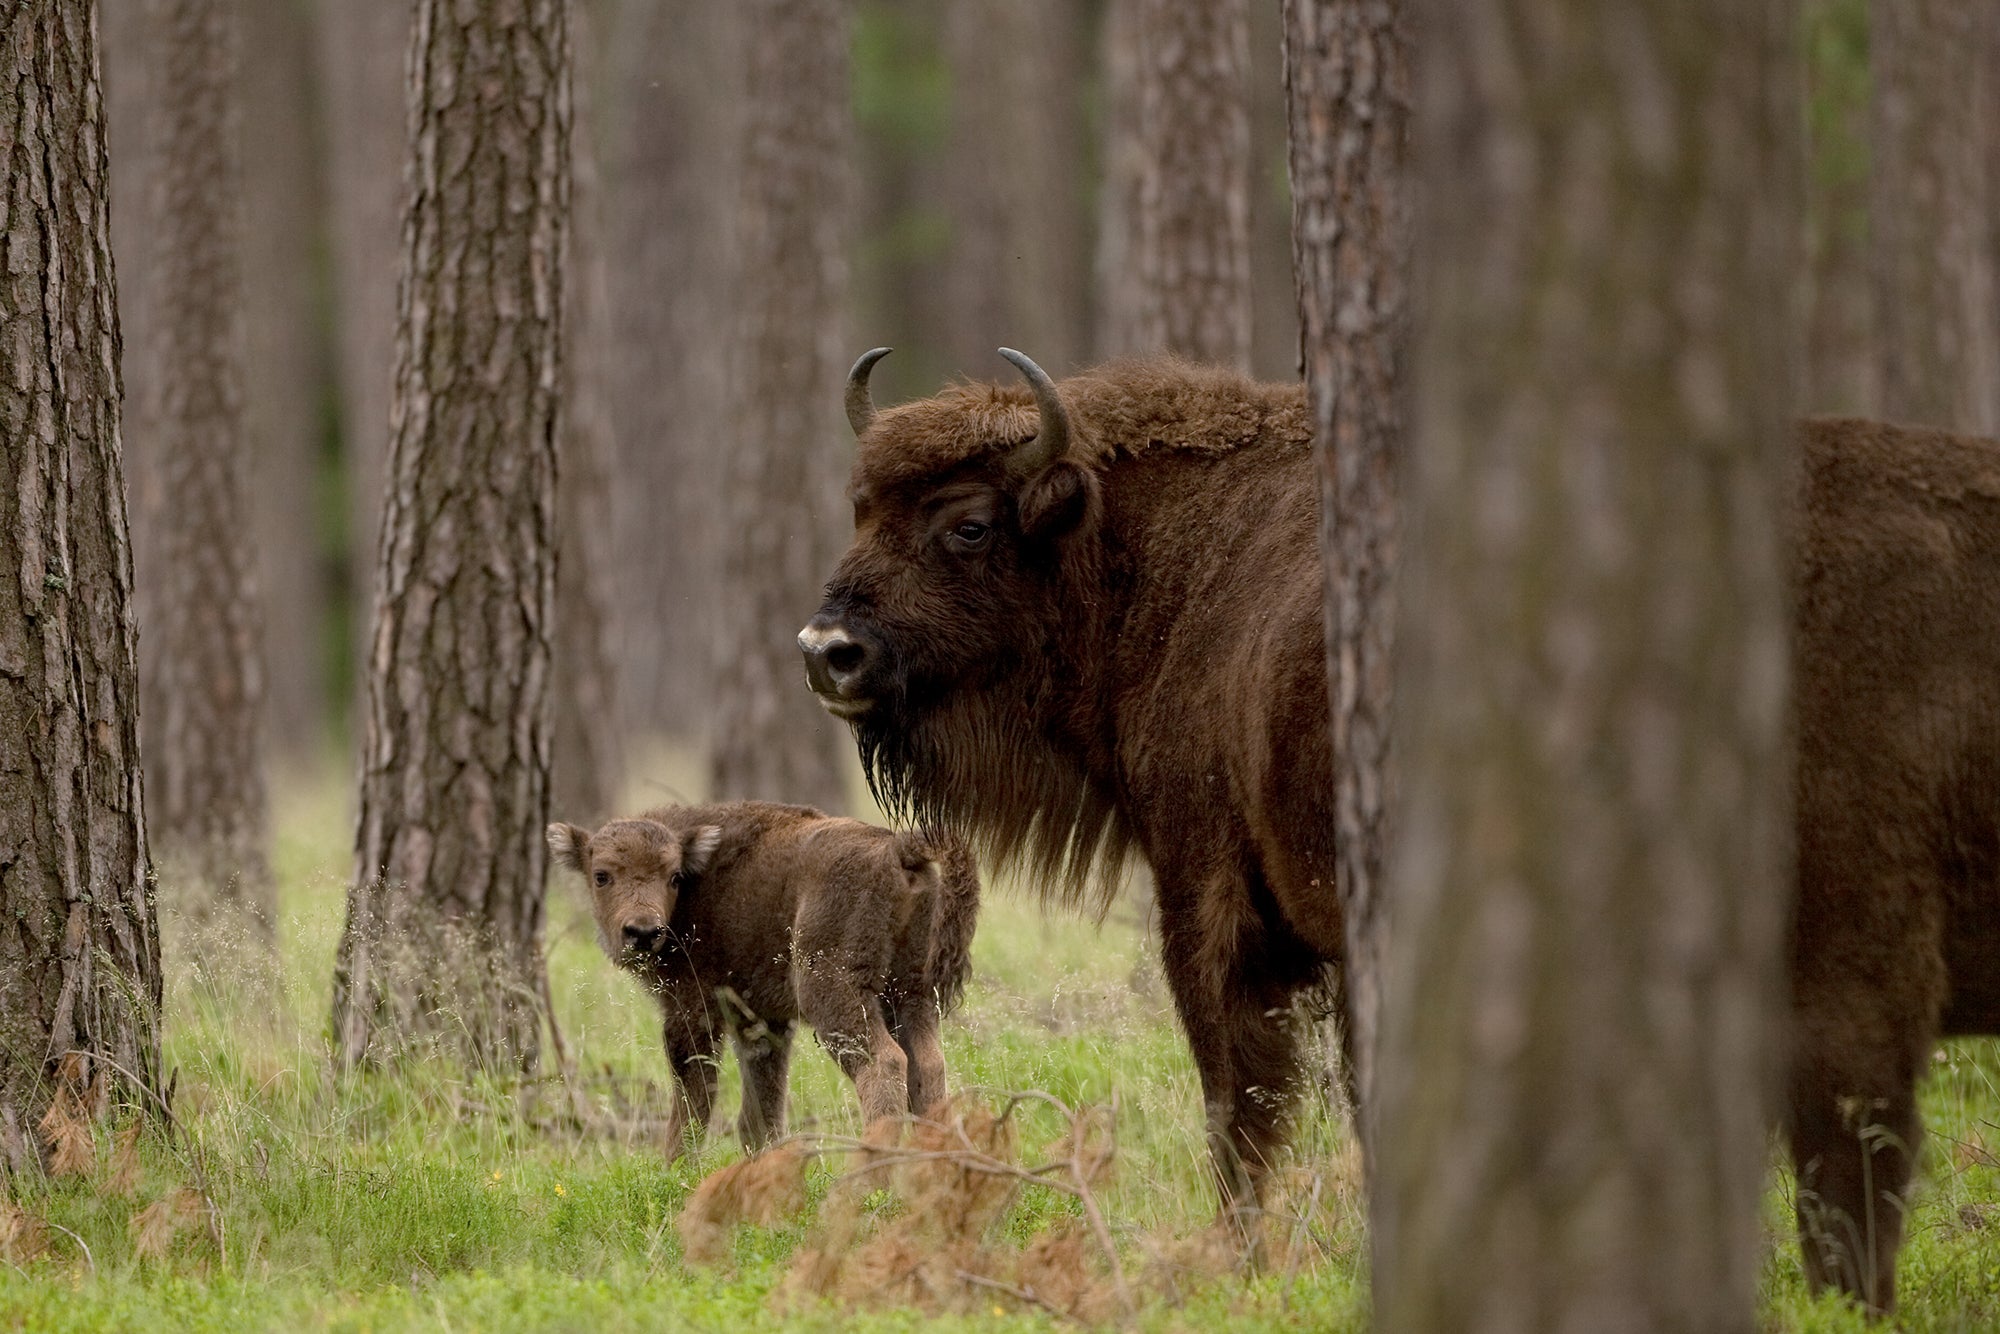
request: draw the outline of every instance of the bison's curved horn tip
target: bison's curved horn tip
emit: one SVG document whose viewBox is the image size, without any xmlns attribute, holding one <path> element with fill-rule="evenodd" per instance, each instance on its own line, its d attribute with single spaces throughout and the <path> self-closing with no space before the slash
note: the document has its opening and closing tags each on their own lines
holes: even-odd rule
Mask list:
<svg viewBox="0 0 2000 1334">
<path fill-rule="evenodd" d="M 848 380 L 845 398 L 846 415 L 851 428 L 857 437 L 864 434 L 874 419 L 875 411 L 868 385 L 869 377 L 875 364 L 894 349 L 887 347 L 876 347 L 862 354 L 852 366 Z"/>
</svg>

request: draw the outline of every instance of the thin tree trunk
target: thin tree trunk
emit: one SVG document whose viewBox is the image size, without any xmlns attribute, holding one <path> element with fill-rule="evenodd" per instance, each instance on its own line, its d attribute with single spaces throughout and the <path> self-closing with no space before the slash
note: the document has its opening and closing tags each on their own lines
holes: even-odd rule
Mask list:
<svg viewBox="0 0 2000 1334">
<path fill-rule="evenodd" d="M 1293 261 L 1292 204 L 1289 190 L 1287 104 L 1283 4 L 1252 5 L 1250 17 L 1250 112 L 1249 263 L 1252 321 L 1250 371 L 1258 379 L 1285 380 L 1299 374 L 1300 322 Z"/>
<path fill-rule="evenodd" d="M 438 0 L 417 0 L 409 80 L 410 138 L 389 478 L 381 543 L 361 772 L 356 870 L 334 984 L 336 1056 L 346 1066 L 420 1038 L 438 1040 L 481 1066 L 530 1069 L 538 1058 L 550 747 L 548 683 L 554 596 L 555 479 L 570 142 L 567 0 L 526 0 L 508 16 Z"/>
<path fill-rule="evenodd" d="M 1383 886 L 1395 781 L 1390 729 L 1398 526 L 1397 479 L 1402 451 L 1410 215 L 1406 152 L 1412 95 L 1409 22 L 1404 0 L 1284 0 L 1285 46 L 1301 362 L 1311 398 L 1321 497 L 1320 543 L 1326 568 L 1327 650 L 1336 779 L 1337 888 L 1344 924 L 1348 1043 L 1365 1144 L 1372 1144 L 1373 1068 L 1387 936 Z"/>
<path fill-rule="evenodd" d="M 331 350 L 321 309 L 326 200 L 311 8 L 300 0 L 231 0 L 241 15 L 243 213 L 253 223 L 242 230 L 245 344 L 245 426 L 255 457 L 251 502 L 264 627 L 266 750 L 285 769 L 295 770 L 322 758 L 330 733 L 324 633 L 330 608 L 320 535 L 319 473 L 326 412 L 331 402 Z"/>
<path fill-rule="evenodd" d="M 398 306 L 397 271 L 406 130 L 406 71 L 412 0 L 326 0 L 318 6 L 328 154 L 333 291 L 340 398 L 341 443 L 348 498 L 342 547 L 347 577 L 346 628 L 353 647 L 348 665 L 364 669 L 388 448 Z M 362 707 L 362 682 L 342 680 L 335 696 L 344 709 Z M 361 726 L 350 718 L 357 743 Z"/>
<path fill-rule="evenodd" d="M 716 517 L 729 423 L 725 385 L 729 358 L 742 103 L 742 18 L 735 5 L 664 5 L 652 0 L 621 0 L 607 51 L 606 164 L 603 201 L 607 271 L 619 277 L 607 293 L 612 342 L 604 407 L 615 447 L 612 522 L 617 558 L 611 579 L 616 605 L 627 610 L 612 628 L 625 737 L 704 740 L 715 696 L 710 677 L 720 533 Z"/>
<path fill-rule="evenodd" d="M 7 349 L 7 371 L 0 384 L 0 578 L 0 913 L 9 924 L 0 943 L 0 1153 L 15 1171 L 29 1166 L 61 1066 L 77 1109 L 101 1114 L 113 1099 L 158 1108 L 161 975 L 146 838 L 138 733 L 132 566 L 121 472 L 119 337 L 107 201 L 106 139 L 94 5 L 87 0 L 21 0 L 0 15 L 0 155 L 9 185 L 0 223 L 0 345 Z"/>
<path fill-rule="evenodd" d="M 1138 237 L 1147 154 L 1142 128 L 1143 0 L 1106 0 L 1100 43 L 1103 86 L 1103 124 L 1094 279 L 1097 292 L 1094 349 L 1099 358 L 1129 357 L 1144 351 L 1146 290 Z"/>
<path fill-rule="evenodd" d="M 1899 0 L 1871 5 L 1870 57 L 1873 79 L 1873 123 L 1871 241 L 1875 258 L 1875 318 L 1881 368 L 1882 409 L 1891 418 L 1989 435 L 2000 431 L 2000 300 L 1990 219 L 2000 199 L 1990 178 L 1992 122 L 1985 118 L 1987 81 L 2000 76 L 1987 68 L 1996 18 L 1990 0 Z"/>
<path fill-rule="evenodd" d="M 948 8 L 944 22 L 946 64 L 951 72 L 953 146 L 945 169 L 952 246 L 947 271 L 946 365 L 960 375 L 990 376 L 1000 344 L 1028 349 L 1053 374 L 1061 374 L 1081 360 L 1089 327 L 1085 310 L 1083 183 L 1079 0 L 965 0 Z"/>
<path fill-rule="evenodd" d="M 1140 0 L 1141 62 L 1140 131 L 1146 154 L 1140 196 L 1137 250 L 1146 292 L 1139 340 L 1142 347 L 1247 370 L 1250 356 L 1249 175 L 1248 0 Z"/>
<path fill-rule="evenodd" d="M 828 717 L 802 687 L 795 639 L 836 556 L 845 517 L 839 498 L 846 461 L 839 407 L 845 372 L 846 220 L 849 205 L 848 8 L 842 0 L 757 0 L 747 8 L 750 25 L 750 111 L 739 239 L 739 306 L 731 398 L 735 428 L 726 461 L 726 495 L 712 792 L 720 798 L 757 797 L 842 809 L 849 745 L 845 729 Z"/>
<path fill-rule="evenodd" d="M 566 319 L 570 350 L 566 357 L 559 511 L 552 787 L 555 807 L 569 820 L 593 824 L 613 811 L 623 782 L 622 720 L 618 711 L 616 664 L 613 657 L 610 582 L 614 551 L 609 467 L 612 446 L 604 392 L 612 349 L 603 246 L 603 192 L 597 169 L 593 108 L 599 48 L 590 0 L 572 9 L 572 48 L 576 55 L 572 131 L 572 219 Z"/>
<path fill-rule="evenodd" d="M 1778 0 L 1429 0 L 1418 14 L 1424 51 L 1413 160 L 1424 164 L 1401 620 L 1394 919 L 1377 1075 L 1374 1308 L 1385 1330 L 1753 1329 L 1766 1109 L 1780 1053 L 1774 1022 L 1791 885 L 1786 532 L 1796 167 L 1792 12 Z"/>
<path fill-rule="evenodd" d="M 1879 414 L 1879 359 L 1874 338 L 1869 240 L 1869 179 L 1868 0 L 1806 0 L 1802 8 L 1808 132 L 1806 205 L 1808 298 L 1803 411 L 1873 415 Z"/>
<path fill-rule="evenodd" d="M 169 891 L 193 921 L 221 928 L 226 936 L 246 928 L 270 943 L 275 913 L 266 851 L 261 612 L 252 572 L 251 510 L 247 485 L 251 456 L 244 418 L 239 203 L 243 178 L 237 148 L 237 44 L 233 0 L 153 0 L 157 43 L 153 106 L 158 138 L 148 208 L 155 315 L 145 356 L 153 399 L 144 417 L 156 434 L 147 442 L 157 483 L 147 525 L 154 535 L 142 682 L 153 841 Z"/>
</svg>

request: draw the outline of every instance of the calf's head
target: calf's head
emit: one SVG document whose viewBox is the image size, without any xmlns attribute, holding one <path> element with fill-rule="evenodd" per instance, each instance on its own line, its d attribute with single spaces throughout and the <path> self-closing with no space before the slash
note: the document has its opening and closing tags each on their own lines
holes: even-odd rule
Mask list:
<svg viewBox="0 0 2000 1334">
<path fill-rule="evenodd" d="M 1002 348 L 1027 381 L 1027 389 L 959 385 L 931 399 L 876 412 L 867 387 L 869 372 L 887 349 L 875 349 L 856 361 L 847 389 L 847 418 L 862 442 L 851 486 L 856 535 L 828 581 L 824 603 L 798 636 L 808 683 L 828 711 L 852 724 L 873 778 L 888 778 L 893 798 L 898 755 L 935 710 L 964 703 L 971 694 L 1023 680 L 1023 667 L 1045 671 L 1048 645 L 1061 614 L 1062 570 L 1095 527 L 1100 496 L 1095 472 L 1078 459 L 1070 417 L 1054 383 L 1032 360 Z"/>
<path fill-rule="evenodd" d="M 589 884 L 602 947 L 615 960 L 630 966 L 656 955 L 671 944 L 671 925 L 681 892 L 710 866 L 722 834 L 719 827 L 704 824 L 681 833 L 654 819 L 626 819 L 609 822 L 593 833 L 563 822 L 549 825 L 545 834 L 555 863 L 580 873 Z"/>
</svg>

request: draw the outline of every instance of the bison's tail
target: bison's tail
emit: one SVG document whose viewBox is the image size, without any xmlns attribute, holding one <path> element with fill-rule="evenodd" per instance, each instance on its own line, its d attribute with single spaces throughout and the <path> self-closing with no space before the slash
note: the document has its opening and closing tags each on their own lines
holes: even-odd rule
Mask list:
<svg viewBox="0 0 2000 1334">
<path fill-rule="evenodd" d="M 897 834 L 896 851 L 906 870 L 921 875 L 935 871 L 938 893 L 935 903 L 926 981 L 938 999 L 940 1013 L 948 1013 L 959 1002 L 970 973 L 970 950 L 978 915 L 980 884 L 977 866 L 969 845 L 955 833 L 933 828 Z"/>
</svg>

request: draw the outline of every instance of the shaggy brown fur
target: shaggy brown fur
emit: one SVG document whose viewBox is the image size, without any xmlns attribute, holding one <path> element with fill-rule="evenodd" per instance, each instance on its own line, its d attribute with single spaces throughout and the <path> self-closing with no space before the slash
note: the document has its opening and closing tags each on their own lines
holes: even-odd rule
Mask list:
<svg viewBox="0 0 2000 1334">
<path fill-rule="evenodd" d="M 1940 1036 L 2000 1033 L 2000 593 L 2000 443 L 1854 420 L 1819 420 L 1800 426 L 1804 484 L 1796 634 L 1798 898 L 1792 943 L 1793 1043 L 1787 1122 L 1799 1180 L 1799 1220 L 1809 1276 L 1817 1287 L 1831 1282 L 1880 1310 L 1890 1307 L 1908 1181 L 1920 1133 L 1914 1090 Z"/>
<path fill-rule="evenodd" d="M 1039 423 L 1027 390 L 975 384 L 875 415 L 852 475 L 857 533 L 811 626 L 858 642 L 829 707 L 850 720 L 878 791 L 894 805 L 971 830 L 992 854 L 1023 860 L 1061 898 L 1085 894 L 1092 862 L 1137 847 L 1156 873 L 1166 974 L 1200 1072 L 1225 1200 L 1243 1204 L 1255 1193 L 1300 1084 L 1287 1005 L 1328 973 L 1339 954 L 1317 505 L 1302 391 L 1166 361 L 1111 366 L 1061 383 L 1072 438 L 1066 455 L 1027 477 L 1007 465 Z M 1800 1177 L 1809 1274 L 1886 1308 L 1917 1126 L 1913 1087 L 1938 1036 L 2000 1030 L 2000 609 L 2000 444 L 1858 422 L 1810 422 L 1800 430 L 1805 462 L 1797 638 L 1799 895 L 1792 947 L 1793 1045 L 1787 1119 Z"/>
<path fill-rule="evenodd" d="M 560 823 L 549 826 L 548 841 L 557 863 L 581 873 L 591 885 L 601 944 L 614 960 L 646 982 L 662 1005 L 666 1052 L 681 1095 L 668 1137 L 669 1154 L 679 1154 L 686 1131 L 705 1131 L 717 1089 L 717 1040 L 726 1029 L 736 1049 L 745 1089 L 738 1131 L 752 1152 L 783 1132 L 792 1024 L 807 1022 L 856 1086 L 866 1120 L 928 1110 L 944 1101 L 946 1072 L 937 1025 L 963 992 L 979 898 L 977 871 L 968 850 L 954 838 L 887 831 L 802 807 L 745 801 L 695 807 L 665 807 L 591 831 Z"/>
<path fill-rule="evenodd" d="M 849 717 L 878 795 L 894 808 L 970 831 L 996 859 L 1022 859 L 1056 897 L 1084 898 L 1135 844 L 1156 874 L 1165 970 L 1202 1078 L 1216 1162 L 1229 1199 L 1248 1204 L 1300 1087 L 1296 1027 L 1283 1019 L 1302 992 L 1325 983 L 1341 942 L 1333 884 L 1331 781 L 1314 480 L 1303 391 L 1173 361 L 1117 364 L 1062 383 L 1071 429 L 1068 453 L 1031 477 L 1014 476 L 1009 454 L 1038 431 L 1036 409 L 1026 389 L 974 384 L 879 414 L 862 439 L 852 484 L 857 533 L 811 626 L 853 637 L 869 655 L 829 706 Z"/>
</svg>

